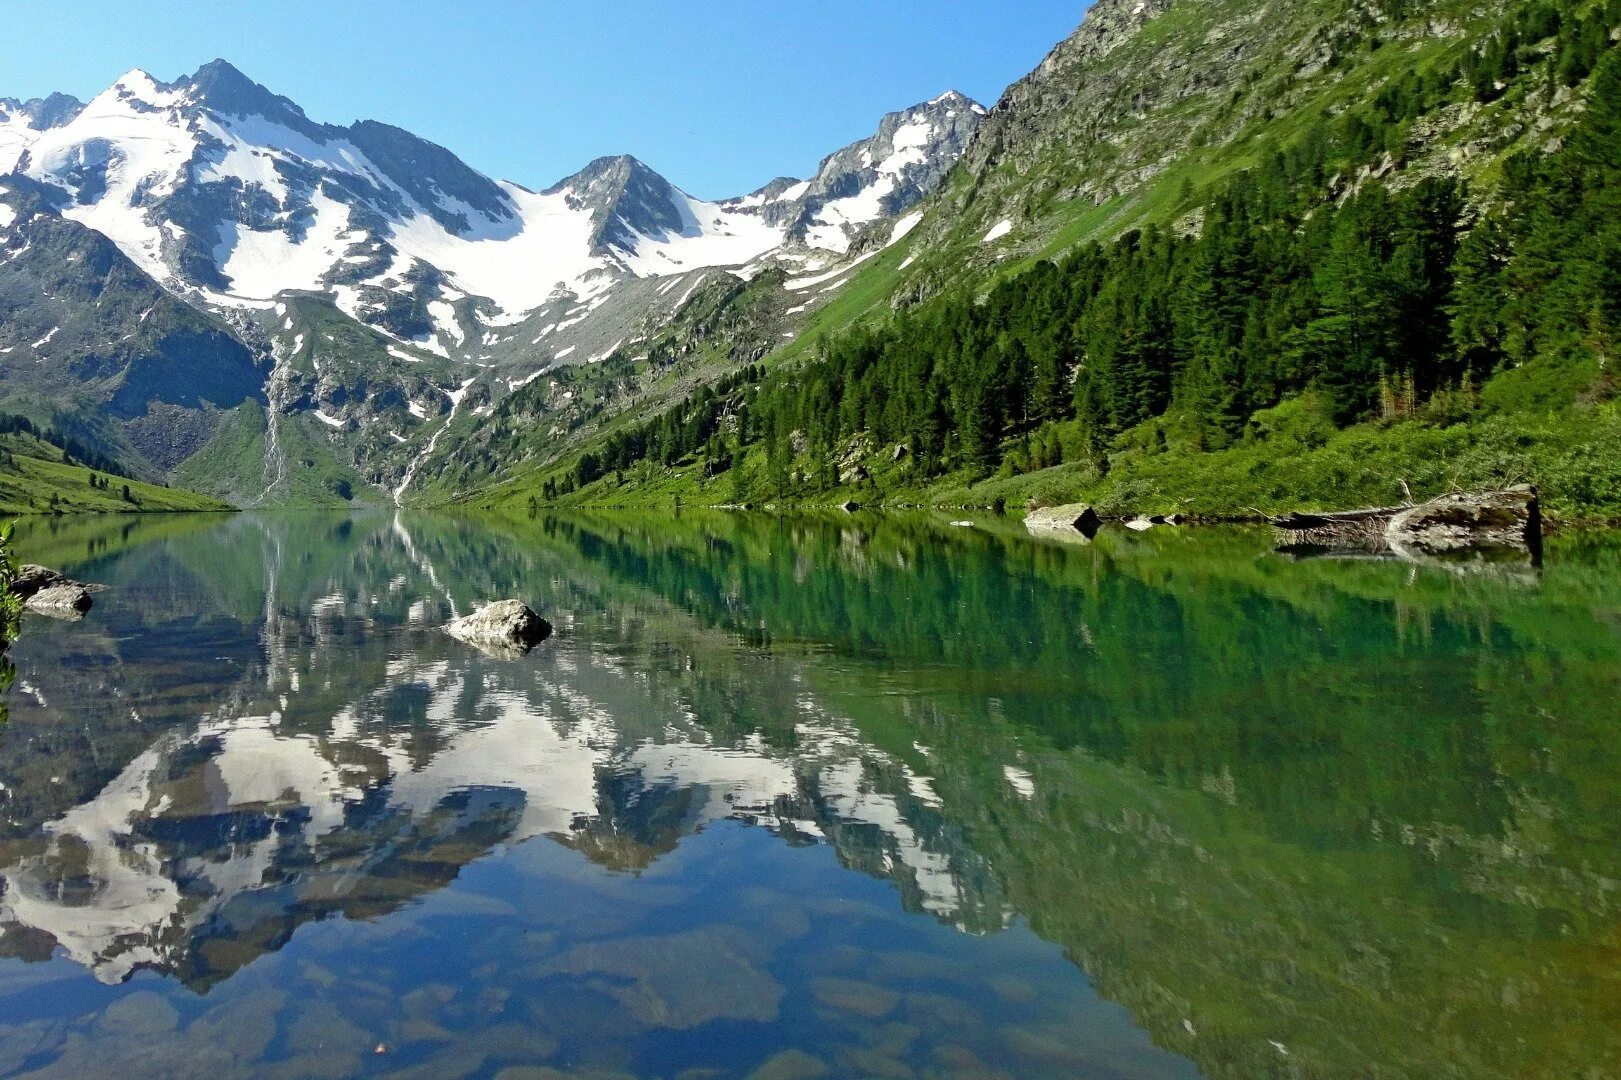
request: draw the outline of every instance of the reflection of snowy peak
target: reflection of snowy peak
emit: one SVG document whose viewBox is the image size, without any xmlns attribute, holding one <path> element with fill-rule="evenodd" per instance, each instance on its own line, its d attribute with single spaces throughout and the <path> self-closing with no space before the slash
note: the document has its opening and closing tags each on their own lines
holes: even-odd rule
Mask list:
<svg viewBox="0 0 1621 1080">
<path fill-rule="evenodd" d="M 829 158 L 815 179 L 779 182 L 748 198 L 714 204 L 692 197 L 631 157 L 607 158 L 543 193 L 488 179 L 449 151 L 397 128 L 367 120 L 342 128 L 311 121 L 298 106 L 218 61 L 173 84 L 133 71 L 87 105 L 59 97 L 25 104 L 0 100 L 0 171 L 15 169 L 59 191 L 63 214 L 111 237 L 139 266 L 172 289 L 227 307 L 260 307 L 287 291 L 325 292 L 349 315 L 403 337 L 423 338 L 431 328 L 420 315 L 432 306 L 471 303 L 470 313 L 499 326 L 561 295 L 595 296 L 623 280 L 745 264 L 790 245 L 844 252 L 855 230 L 904 210 L 934 187 L 956 159 L 983 110 L 958 94 L 886 118 L 877 135 Z M 392 326 L 406 308 L 417 314 L 410 326 Z"/>
<path fill-rule="evenodd" d="M 228 635 L 264 652 L 241 666 L 251 674 L 215 694 L 215 714 L 160 733 L 93 796 L 39 823 L 41 842 L 0 848 L 0 940 L 58 948 L 111 984 L 145 967 L 174 973 L 194 986 L 207 985 L 286 941 L 298 924 L 335 914 L 376 915 L 444 885 L 495 845 L 543 839 L 567 845 L 614 872 L 638 872 L 704 828 L 727 821 L 764 828 L 796 844 L 827 843 L 848 866 L 891 881 L 907 907 L 964 927 L 1000 927 L 1009 915 L 997 897 L 979 892 L 985 866 L 947 819 L 928 778 L 863 739 L 854 724 L 788 684 L 797 701 L 790 748 L 751 734 L 718 735 L 699 722 L 680 684 L 665 685 L 592 645 L 562 637 L 541 663 L 521 667 L 484 659 L 436 634 L 367 638 L 381 650 L 408 639 L 420 647 L 401 655 L 352 651 L 351 628 L 410 601 L 406 623 L 420 629 L 440 625 L 455 607 L 434 597 L 439 573 L 398 522 L 371 550 L 378 579 L 355 592 L 281 594 L 286 567 L 266 564 L 266 621 Z M 94 695 L 62 702 L 60 709 L 96 711 Z M 17 703 L 23 724 L 36 723 L 33 702 Z M 404 559 L 419 568 L 380 584 Z M 406 698 L 413 721 L 400 723 Z"/>
</svg>

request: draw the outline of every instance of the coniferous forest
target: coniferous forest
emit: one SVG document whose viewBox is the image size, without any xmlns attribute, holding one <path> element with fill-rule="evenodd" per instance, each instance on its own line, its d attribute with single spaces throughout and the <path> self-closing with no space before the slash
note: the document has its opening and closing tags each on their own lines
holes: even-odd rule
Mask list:
<svg viewBox="0 0 1621 1080">
<path fill-rule="evenodd" d="M 1373 100 L 1303 132 L 1292 144 L 1215 188 L 1199 209 L 1173 226 L 1135 230 L 979 290 L 947 293 L 883 322 L 827 337 L 809 362 L 747 369 L 700 389 L 659 416 L 610 434 L 544 485 L 550 499 L 594 483 L 610 491 L 637 469 L 697 460 L 708 483 L 724 483 L 737 500 L 810 497 L 870 480 L 852 459 L 904 462 L 908 484 L 960 473 L 971 481 L 1025 476 L 1060 467 L 1124 501 L 1172 493 L 1212 462 L 1251 475 L 1328 446 L 1347 429 L 1363 433 L 1321 475 L 1236 485 L 1227 504 L 1359 486 L 1374 499 L 1409 478 L 1433 488 L 1459 481 L 1439 464 L 1462 448 L 1491 480 L 1545 482 L 1556 501 L 1579 513 L 1621 510 L 1621 463 L 1601 457 L 1617 383 L 1610 362 L 1621 317 L 1621 63 L 1610 29 L 1621 24 L 1621 0 L 1602 5 L 1532 3 L 1449 70 L 1390 81 Z M 1489 103 L 1517 79 L 1586 88 L 1586 111 L 1560 146 L 1511 158 L 1491 191 L 1476 191 L 1450 175 L 1410 176 L 1397 169 L 1410 126 L 1449 102 Z M 1527 467 L 1528 431 L 1551 423 L 1569 469 Z M 1391 475 L 1340 475 L 1392 452 Z"/>
</svg>

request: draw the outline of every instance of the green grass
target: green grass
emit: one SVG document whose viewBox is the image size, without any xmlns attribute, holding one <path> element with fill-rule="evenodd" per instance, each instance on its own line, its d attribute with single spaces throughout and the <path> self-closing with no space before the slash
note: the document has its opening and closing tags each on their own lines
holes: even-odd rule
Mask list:
<svg viewBox="0 0 1621 1080">
<path fill-rule="evenodd" d="M 0 436 L 0 514 L 23 515 L 55 513 L 210 512 L 231 510 L 231 505 L 204 495 L 97 472 L 67 461 L 62 450 L 29 435 L 14 433 Z M 92 477 L 106 479 L 106 488 L 92 484 Z M 130 498 L 122 496 L 127 485 Z"/>
<path fill-rule="evenodd" d="M 320 423 L 309 416 L 281 417 L 279 433 L 287 464 L 287 476 L 265 499 L 262 505 L 307 508 L 338 508 L 357 503 L 380 503 L 386 495 L 366 483 L 355 471 L 337 458 Z M 274 475 L 267 465 L 266 413 L 260 405 L 248 403 L 227 416 L 207 445 L 177 470 L 174 480 L 186 487 L 217 494 L 240 505 L 257 505 Z"/>
</svg>

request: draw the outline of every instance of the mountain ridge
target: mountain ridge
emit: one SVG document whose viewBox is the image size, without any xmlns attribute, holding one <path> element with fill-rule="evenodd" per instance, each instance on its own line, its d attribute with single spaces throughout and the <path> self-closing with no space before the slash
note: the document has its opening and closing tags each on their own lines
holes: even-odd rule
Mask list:
<svg viewBox="0 0 1621 1080">
<path fill-rule="evenodd" d="M 228 441 L 231 461 L 245 462 L 243 438 L 277 454 L 284 419 L 297 430 L 334 492 L 391 491 L 415 477 L 420 458 L 458 414 L 477 413 L 552 365 L 602 359 L 668 320 L 712 271 L 754 277 L 781 263 L 790 273 L 837 264 L 867 234 L 923 197 L 954 162 L 984 110 L 955 92 L 885 116 L 872 137 L 827 156 L 811 181 L 776 180 L 751 196 L 719 201 L 698 200 L 629 154 L 602 158 L 543 191 L 488 177 L 439 145 L 381 121 L 361 120 L 345 127 L 321 123 L 222 59 L 169 82 L 135 68 L 87 104 L 65 98 L 0 106 L 0 153 L 14 156 L 16 185 L 37 192 L 44 212 L 109 239 L 155 285 L 228 327 L 265 381 L 250 397 L 267 409 L 262 427 L 226 412 L 192 410 L 176 421 L 197 434 L 167 448 L 145 441 L 130 464 L 158 480 L 181 468 L 215 494 L 257 502 L 283 495 L 255 493 L 252 479 L 190 464 L 186 453 Z M 106 400 L 63 387 L 54 392 L 61 422 L 117 456 L 136 448 Z M 39 374 L 0 366 L 0 401 L 20 397 L 39 409 Z M 40 361 L 53 371 L 72 368 L 65 338 L 41 345 Z M 669 281 L 650 292 L 640 281 Z M 140 337 L 136 327 L 109 336 Z"/>
</svg>

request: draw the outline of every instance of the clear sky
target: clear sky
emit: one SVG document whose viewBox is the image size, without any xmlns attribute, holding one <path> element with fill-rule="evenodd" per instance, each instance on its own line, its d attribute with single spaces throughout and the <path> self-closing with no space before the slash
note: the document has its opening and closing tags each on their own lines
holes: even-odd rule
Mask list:
<svg viewBox="0 0 1621 1080">
<path fill-rule="evenodd" d="M 881 115 L 956 88 L 990 105 L 1079 23 L 1089 0 L 275 0 L 7 0 L 3 22 L 8 43 L 0 52 L 0 96 L 28 98 L 58 89 L 88 99 L 135 66 L 169 81 L 220 55 L 258 81 L 298 102 L 313 119 L 340 124 L 365 117 L 390 122 L 448 146 L 476 168 L 533 187 L 546 187 L 598 156 L 631 152 L 692 193 L 711 198 L 741 194 L 779 175 L 806 176 L 824 154 L 870 133 Z"/>
</svg>

